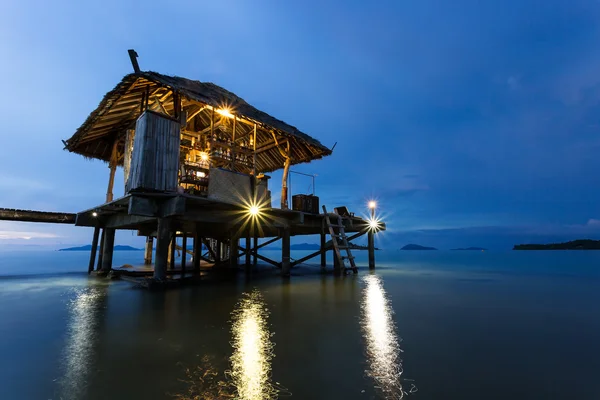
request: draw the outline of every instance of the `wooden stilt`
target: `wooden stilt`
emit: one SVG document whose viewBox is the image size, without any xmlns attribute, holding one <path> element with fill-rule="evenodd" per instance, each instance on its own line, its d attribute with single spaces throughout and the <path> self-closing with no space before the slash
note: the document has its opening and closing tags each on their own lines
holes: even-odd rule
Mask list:
<svg viewBox="0 0 600 400">
<path fill-rule="evenodd" d="M 374 233 L 371 229 L 368 233 L 368 256 L 369 266 L 370 270 L 375 268 L 375 264 L 374 243 Z"/>
<path fill-rule="evenodd" d="M 334 250 L 332 250 L 333 265 L 334 269 L 334 274 L 339 274 L 341 273 L 341 269 L 339 261 L 337 256 Z"/>
<path fill-rule="evenodd" d="M 170 254 L 169 267 L 172 272 L 175 268 L 176 248 L 176 231 L 172 232 L 172 237 L 171 241 Z"/>
<path fill-rule="evenodd" d="M 95 265 L 98 242 L 99 237 L 100 227 L 96 227 L 95 226 L 93 235 L 92 244 L 88 269 L 88 274 L 92 272 L 94 269 L 94 265 Z"/>
<path fill-rule="evenodd" d="M 196 231 L 194 241 L 194 245 L 193 266 L 195 274 L 200 272 L 200 264 L 202 252 L 202 240 L 199 228 L 199 223 L 196 228 Z"/>
<path fill-rule="evenodd" d="M 185 274 L 187 257 L 187 236 L 184 232 L 182 239 L 182 257 L 181 261 L 182 277 L 183 278 Z"/>
<path fill-rule="evenodd" d="M 100 271 L 102 266 L 103 253 L 104 245 L 105 233 L 105 229 L 102 229 L 102 231 L 100 239 L 100 246 L 97 264 L 96 269 L 98 271 Z"/>
<path fill-rule="evenodd" d="M 153 241 L 153 237 L 149 236 L 146 238 L 145 251 L 144 260 L 144 264 L 148 265 L 152 264 Z"/>
<path fill-rule="evenodd" d="M 245 258 L 245 264 L 247 269 L 249 269 L 251 265 L 251 251 L 252 253 L 251 246 L 251 238 L 249 235 L 246 237 L 245 244 L 246 251 Z"/>
<path fill-rule="evenodd" d="M 282 229 L 282 263 L 281 274 L 286 277 L 290 275 L 290 229 Z"/>
<path fill-rule="evenodd" d="M 164 280 L 166 277 L 168 263 L 169 247 L 171 240 L 171 220 L 164 218 L 160 218 L 158 221 L 157 233 L 156 256 L 154 271 L 154 279 L 159 280 Z"/>
<path fill-rule="evenodd" d="M 320 237 L 320 247 L 321 251 L 320 258 L 321 267 L 324 268 L 326 267 L 326 249 L 325 251 L 326 243 L 326 234 L 321 232 Z"/>
<path fill-rule="evenodd" d="M 229 252 L 229 263 L 231 268 L 237 268 L 238 266 L 238 254 L 239 250 L 238 245 L 239 239 L 236 237 L 232 237 L 230 241 Z"/>
<path fill-rule="evenodd" d="M 105 228 L 105 234 L 103 252 L 102 266 L 101 270 L 103 273 L 107 273 L 111 271 L 112 265 L 113 255 L 115 235 L 115 229 L 111 228 Z"/>
<path fill-rule="evenodd" d="M 222 242 L 221 240 L 217 240 L 216 243 L 216 258 L 215 262 L 220 264 L 223 259 L 222 254 L 223 251 L 222 248 Z"/>
<path fill-rule="evenodd" d="M 254 236 L 253 241 L 253 267 L 256 268 L 257 264 L 258 243 L 258 237 L 256 236 Z"/>
</svg>

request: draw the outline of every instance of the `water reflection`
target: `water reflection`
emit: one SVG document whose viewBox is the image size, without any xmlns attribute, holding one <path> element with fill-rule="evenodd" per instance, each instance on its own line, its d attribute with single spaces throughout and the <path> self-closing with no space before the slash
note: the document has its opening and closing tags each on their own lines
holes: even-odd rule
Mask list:
<svg viewBox="0 0 600 400">
<path fill-rule="evenodd" d="M 361 306 L 361 324 L 366 344 L 366 350 L 368 366 L 367 375 L 375 381 L 377 390 L 385 399 L 402 399 L 406 393 L 403 389 L 401 384 L 402 366 L 400 356 L 401 350 L 399 344 L 399 339 L 395 331 L 395 326 L 392 318 L 393 310 L 387 297 L 380 278 L 374 274 L 364 277 L 365 286 Z"/>
<path fill-rule="evenodd" d="M 95 285 L 87 287 L 76 289 L 74 298 L 68 302 L 69 313 L 68 338 L 64 353 L 63 377 L 60 381 L 61 398 L 77 399 L 86 397 L 85 392 L 94 362 L 96 345 L 107 291 L 107 285 Z"/>
<path fill-rule="evenodd" d="M 273 345 L 268 327 L 268 320 L 269 312 L 259 292 L 255 290 L 249 294 L 245 293 L 232 314 L 232 344 L 234 351 L 230 359 L 232 369 L 229 373 L 236 390 L 238 399 L 246 400 L 267 399 L 277 398 L 278 391 L 271 382 L 271 360 L 273 356 Z"/>
</svg>

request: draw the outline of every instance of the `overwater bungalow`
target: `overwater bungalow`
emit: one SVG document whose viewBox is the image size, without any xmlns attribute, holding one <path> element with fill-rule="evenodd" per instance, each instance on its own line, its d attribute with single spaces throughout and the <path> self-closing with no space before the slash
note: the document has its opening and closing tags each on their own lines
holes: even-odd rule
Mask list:
<svg viewBox="0 0 600 400">
<path fill-rule="evenodd" d="M 153 265 L 153 277 L 160 282 L 172 271 L 198 273 L 202 261 L 213 265 L 236 268 L 243 257 L 247 268 L 255 266 L 258 260 L 279 267 L 283 275 L 289 275 L 291 267 L 320 255 L 322 268 L 326 267 L 326 252 L 332 250 L 335 272 L 357 271 L 348 241 L 365 234 L 369 236 L 369 264 L 374 267 L 373 234 L 386 226 L 356 216 L 343 206 L 330 213 L 319 205 L 319 198 L 312 195 L 293 196 L 293 208 L 289 205 L 288 176 L 291 166 L 330 156 L 333 150 L 298 129 L 254 107 L 233 93 L 215 84 L 139 70 L 135 52 L 129 51 L 135 72 L 125 76 L 104 98 L 72 136 L 62 142 L 69 152 L 109 163 L 105 201 L 75 215 L 74 225 L 95 227 L 89 267 L 101 275 L 111 272 L 115 230 L 134 230 L 146 238 L 145 262 Z M 321 237 L 321 250 L 299 260 L 290 260 L 290 236 L 315 234 Z M 271 202 L 272 184 L 266 174 L 283 168 L 279 205 Z M 281 260 L 274 260 L 259 253 L 259 249 L 281 239 Z M 122 196 L 115 197 L 114 193 L 122 191 L 113 187 L 118 167 L 122 167 L 125 183 Z M 176 248 L 192 254 L 192 265 L 186 266 L 187 257 L 183 256 L 181 266 L 174 264 Z M 153 261 L 153 246 L 156 238 L 156 253 Z M 193 250 L 188 250 L 187 243 L 193 241 Z M 332 240 L 325 241 L 328 233 Z"/>
</svg>

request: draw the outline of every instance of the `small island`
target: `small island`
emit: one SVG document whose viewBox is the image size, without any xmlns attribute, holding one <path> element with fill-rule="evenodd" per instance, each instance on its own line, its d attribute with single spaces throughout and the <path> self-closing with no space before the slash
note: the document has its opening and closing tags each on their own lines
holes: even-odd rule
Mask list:
<svg viewBox="0 0 600 400">
<path fill-rule="evenodd" d="M 466 248 L 458 248 L 452 249 L 450 250 L 457 251 L 484 251 L 488 250 L 486 248 L 476 247 L 468 247 Z"/>
<path fill-rule="evenodd" d="M 58 251 L 90 251 L 92 247 L 91 245 L 85 245 L 83 246 L 75 247 L 59 249 Z M 144 249 L 135 248 L 131 246 L 125 245 L 115 245 L 114 247 L 114 251 L 140 251 Z"/>
<path fill-rule="evenodd" d="M 513 250 L 600 250 L 600 240 L 583 239 L 560 243 L 544 244 L 521 244 L 513 246 Z"/>
<path fill-rule="evenodd" d="M 401 250 L 437 250 L 436 248 L 432 247 L 423 246 L 415 244 L 408 244 L 401 248 Z"/>
</svg>

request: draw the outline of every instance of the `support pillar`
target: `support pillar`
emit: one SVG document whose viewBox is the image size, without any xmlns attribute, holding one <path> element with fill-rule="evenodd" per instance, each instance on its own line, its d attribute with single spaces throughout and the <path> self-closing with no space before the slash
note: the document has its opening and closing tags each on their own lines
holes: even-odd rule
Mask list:
<svg viewBox="0 0 600 400">
<path fill-rule="evenodd" d="M 94 269 L 94 265 L 95 265 L 98 242 L 99 237 L 100 227 L 96 227 L 95 226 L 93 235 L 92 244 L 88 269 L 88 274 L 92 272 Z"/>
<path fill-rule="evenodd" d="M 165 280 L 168 262 L 169 249 L 169 245 L 171 241 L 171 220 L 164 218 L 160 218 L 158 221 L 157 233 L 156 256 L 154 271 L 154 279 L 159 280 Z"/>
<path fill-rule="evenodd" d="M 375 267 L 375 263 L 374 242 L 374 233 L 371 229 L 368 233 L 368 253 L 369 269 L 374 269 Z"/>
<path fill-rule="evenodd" d="M 325 248 L 326 244 L 326 234 L 321 232 L 320 237 L 320 247 L 321 251 L 320 258 L 321 267 L 326 269 L 326 252 Z"/>
<path fill-rule="evenodd" d="M 175 269 L 176 247 L 176 232 L 174 231 L 172 232 L 170 249 L 169 269 L 172 271 L 176 270 Z"/>
<path fill-rule="evenodd" d="M 148 265 L 152 264 L 153 241 L 153 237 L 149 236 L 146 238 L 145 249 L 144 264 Z"/>
<path fill-rule="evenodd" d="M 202 239 L 200 235 L 199 229 L 199 226 L 197 226 L 194 240 L 194 244 L 193 267 L 194 271 L 197 275 L 200 271 L 200 267 L 202 251 Z"/>
<path fill-rule="evenodd" d="M 235 237 L 232 237 L 230 241 L 229 252 L 229 259 L 230 267 L 232 268 L 236 268 L 237 270 L 238 264 L 238 259 L 239 245 L 238 247 L 239 238 Z"/>
<path fill-rule="evenodd" d="M 245 259 L 245 265 L 247 270 L 249 270 L 251 265 L 251 251 L 252 253 L 251 244 L 251 237 L 248 235 L 245 239 L 245 246 L 246 250 Z"/>
<path fill-rule="evenodd" d="M 104 273 L 110 272 L 112 265 L 114 245 L 115 235 L 115 229 L 111 228 L 105 228 L 104 231 L 105 235 L 104 239 L 103 254 L 101 271 Z"/>
<path fill-rule="evenodd" d="M 257 266 L 257 262 L 258 256 L 257 258 L 258 250 L 258 237 L 256 236 L 254 236 L 253 241 L 253 267 L 256 268 Z"/>
<path fill-rule="evenodd" d="M 182 239 L 182 257 L 181 261 L 182 279 L 184 276 L 186 268 L 187 254 L 187 236 L 184 232 Z"/>
<path fill-rule="evenodd" d="M 289 228 L 282 230 L 282 264 L 281 272 L 282 276 L 286 277 L 290 275 L 290 232 Z"/>
<path fill-rule="evenodd" d="M 335 249 L 332 248 L 332 253 L 334 270 L 334 274 L 341 274 L 341 268 Z"/>
<path fill-rule="evenodd" d="M 100 271 L 102 266 L 103 253 L 104 245 L 105 233 L 105 229 L 102 229 L 102 231 L 100 239 L 100 246 L 98 259 L 96 269 L 98 271 Z"/>
</svg>

